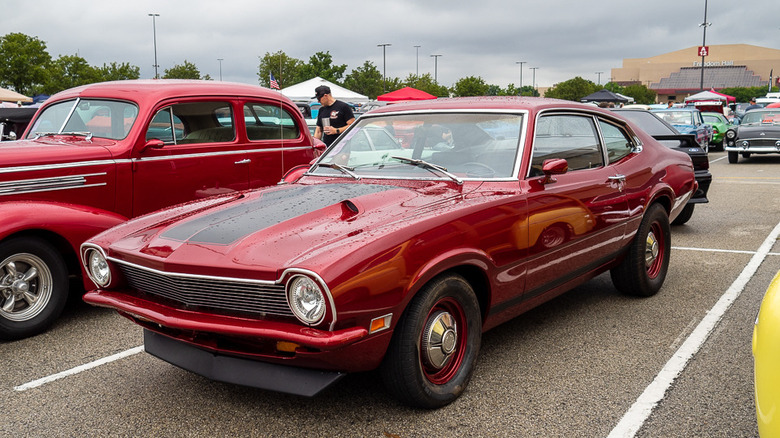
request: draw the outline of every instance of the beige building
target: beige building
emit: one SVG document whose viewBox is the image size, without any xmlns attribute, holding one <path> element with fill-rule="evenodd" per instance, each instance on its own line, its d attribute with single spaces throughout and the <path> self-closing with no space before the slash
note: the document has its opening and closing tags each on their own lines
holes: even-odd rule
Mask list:
<svg viewBox="0 0 780 438">
<path fill-rule="evenodd" d="M 710 45 L 708 54 L 704 59 L 704 79 L 702 88 L 702 59 L 696 46 L 648 58 L 632 58 L 623 60 L 623 67 L 611 69 L 611 80 L 621 85 L 644 84 L 658 93 L 658 102 L 665 102 L 669 100 L 679 101 L 702 90 L 744 87 L 768 86 L 770 79 L 777 86 L 777 77 L 780 73 L 780 50 L 744 44 L 731 44 L 729 45 Z"/>
</svg>

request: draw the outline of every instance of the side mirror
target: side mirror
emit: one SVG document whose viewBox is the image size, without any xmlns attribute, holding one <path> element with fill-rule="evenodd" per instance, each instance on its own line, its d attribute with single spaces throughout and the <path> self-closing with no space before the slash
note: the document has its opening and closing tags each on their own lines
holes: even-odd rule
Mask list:
<svg viewBox="0 0 780 438">
<path fill-rule="evenodd" d="M 160 149 L 164 147 L 164 143 L 162 140 L 158 139 L 149 139 L 145 144 L 141 151 L 142 152 L 146 151 L 148 149 Z"/>
<path fill-rule="evenodd" d="M 568 162 L 564 159 L 548 159 L 543 162 L 542 171 L 544 173 L 544 177 L 542 181 L 543 184 L 552 183 L 557 181 L 552 175 L 558 175 L 566 173 L 568 170 Z"/>
</svg>

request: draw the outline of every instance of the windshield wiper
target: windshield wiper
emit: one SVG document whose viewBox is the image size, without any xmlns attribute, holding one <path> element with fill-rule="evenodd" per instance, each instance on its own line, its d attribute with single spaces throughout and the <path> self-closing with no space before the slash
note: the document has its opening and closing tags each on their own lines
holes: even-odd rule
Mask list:
<svg viewBox="0 0 780 438">
<path fill-rule="evenodd" d="M 84 136 L 87 141 L 91 140 L 94 134 L 90 132 L 78 131 L 73 131 L 71 132 L 35 132 L 35 139 L 42 137 L 60 135 Z"/>
<path fill-rule="evenodd" d="M 338 170 L 347 175 L 355 179 L 356 180 L 360 180 L 361 178 L 353 172 L 354 168 L 341 165 L 337 163 L 317 163 L 317 166 L 321 167 L 332 168 Z"/>
<path fill-rule="evenodd" d="M 449 172 L 446 168 L 439 165 L 427 162 L 423 160 L 410 158 L 399 156 L 392 156 L 391 158 L 399 160 L 403 162 L 411 164 L 417 166 L 435 170 L 445 175 L 457 183 L 457 184 L 462 185 L 463 181 L 455 175 Z"/>
</svg>

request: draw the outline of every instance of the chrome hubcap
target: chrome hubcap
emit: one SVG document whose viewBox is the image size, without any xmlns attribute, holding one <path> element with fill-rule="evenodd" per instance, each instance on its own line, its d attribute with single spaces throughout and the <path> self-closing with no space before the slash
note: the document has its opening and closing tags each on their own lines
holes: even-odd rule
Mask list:
<svg viewBox="0 0 780 438">
<path fill-rule="evenodd" d="M 38 315 L 46 306 L 51 298 L 53 281 L 47 265 L 38 257 L 32 254 L 16 254 L 3 261 L 0 265 L 0 311 L 0 317 L 16 322 L 28 320 Z"/>
<path fill-rule="evenodd" d="M 443 311 L 439 311 L 431 316 L 424 330 L 422 341 L 422 350 L 425 361 L 427 365 L 436 369 L 442 369 L 447 363 L 455 351 L 458 341 L 457 325 L 453 317 L 450 313 Z"/>
<path fill-rule="evenodd" d="M 646 267 L 650 268 L 658 257 L 659 253 L 659 243 L 654 233 L 652 231 L 648 233 L 646 240 L 645 255 L 645 259 Z"/>
</svg>

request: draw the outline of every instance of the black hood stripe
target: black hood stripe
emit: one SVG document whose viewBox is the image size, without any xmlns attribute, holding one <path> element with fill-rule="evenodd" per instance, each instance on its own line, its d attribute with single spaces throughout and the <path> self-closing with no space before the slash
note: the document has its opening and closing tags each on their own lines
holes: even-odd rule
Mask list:
<svg viewBox="0 0 780 438">
<path fill-rule="evenodd" d="M 179 241 L 186 241 L 193 243 L 228 245 L 246 236 L 284 221 L 318 210 L 347 199 L 391 190 L 398 187 L 391 186 L 360 184 L 322 184 L 310 186 L 292 186 L 263 192 L 261 196 L 240 202 L 234 206 L 218 210 L 212 213 L 179 224 L 163 233 L 161 237 Z"/>
</svg>

